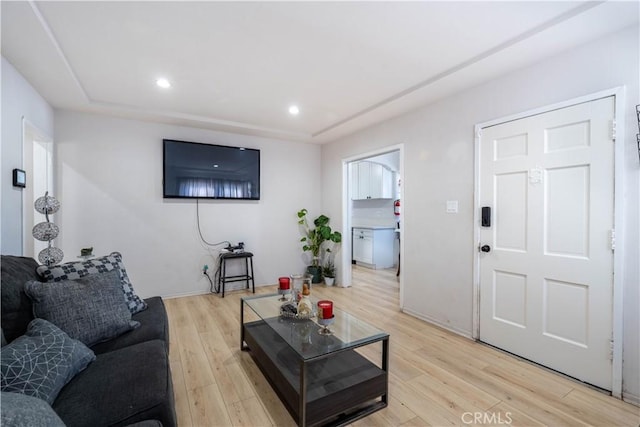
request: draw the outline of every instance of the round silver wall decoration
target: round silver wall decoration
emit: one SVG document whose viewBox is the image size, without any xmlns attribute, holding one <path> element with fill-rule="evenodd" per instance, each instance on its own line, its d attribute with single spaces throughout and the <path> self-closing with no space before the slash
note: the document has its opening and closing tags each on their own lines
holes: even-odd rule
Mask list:
<svg viewBox="0 0 640 427">
<path fill-rule="evenodd" d="M 45 265 L 49 266 L 57 264 L 62 261 L 64 255 L 62 250 L 58 248 L 54 247 L 48 247 L 39 252 L 38 258 L 39 262 Z"/>
<path fill-rule="evenodd" d="M 56 198 L 51 196 L 46 195 L 39 198 L 35 201 L 34 206 L 36 211 L 42 214 L 54 214 L 59 210 L 60 206 L 60 202 Z"/>
<path fill-rule="evenodd" d="M 59 234 L 59 227 L 49 221 L 49 214 L 54 214 L 60 209 L 60 203 L 55 197 L 49 196 L 47 191 L 43 197 L 39 197 L 34 203 L 34 207 L 37 212 L 45 215 L 46 221 L 37 224 L 33 227 L 32 234 L 35 239 L 48 242 L 48 247 L 42 250 L 38 256 L 38 260 L 43 264 L 49 266 L 57 264 L 62 261 L 64 254 L 62 250 L 52 246 L 52 240 L 56 238 Z"/>
<path fill-rule="evenodd" d="M 36 225 L 35 225 L 32 231 L 33 237 L 41 241 L 49 241 L 54 239 L 58 236 L 59 232 L 59 227 L 53 223 L 49 222 L 42 222 Z"/>
</svg>

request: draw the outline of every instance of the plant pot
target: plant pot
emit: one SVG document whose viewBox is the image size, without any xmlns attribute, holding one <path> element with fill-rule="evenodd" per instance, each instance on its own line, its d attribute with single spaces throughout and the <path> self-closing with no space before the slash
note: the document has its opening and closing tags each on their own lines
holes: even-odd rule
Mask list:
<svg viewBox="0 0 640 427">
<path fill-rule="evenodd" d="M 313 265 L 307 267 L 307 273 L 312 276 L 312 283 L 317 284 L 315 283 L 320 283 L 322 280 L 322 267 L 320 266 L 313 266 Z"/>
<path fill-rule="evenodd" d="M 335 278 L 333 277 L 329 277 L 325 276 L 324 279 L 326 285 L 329 286 L 333 286 L 335 281 Z"/>
</svg>

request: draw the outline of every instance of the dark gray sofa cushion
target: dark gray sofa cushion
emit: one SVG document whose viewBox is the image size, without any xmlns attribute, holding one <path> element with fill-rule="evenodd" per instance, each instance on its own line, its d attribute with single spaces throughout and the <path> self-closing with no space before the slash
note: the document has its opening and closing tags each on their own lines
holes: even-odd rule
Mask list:
<svg viewBox="0 0 640 427">
<path fill-rule="evenodd" d="M 163 427 L 161 423 L 159 421 L 155 420 L 146 420 L 144 421 L 135 423 L 127 426 L 128 427 Z"/>
<path fill-rule="evenodd" d="M 43 319 L 35 319 L 29 324 L 26 334 L 18 338 L 11 343 L 3 347 L 0 353 L 0 390 L 7 392 L 16 392 L 40 398 L 51 404 L 65 384 L 69 382 L 76 374 L 86 368 L 89 363 L 95 359 L 94 353 L 79 341 L 73 339 L 57 327 Z"/>
<path fill-rule="evenodd" d="M 47 427 L 65 427 L 62 421 L 49 405 L 44 401 L 40 399 L 18 393 L 1 392 L 0 394 L 1 406 L 0 424 L 4 427 L 46 426 Z"/>
<path fill-rule="evenodd" d="M 132 320 L 140 322 L 139 327 L 120 336 L 114 339 L 91 346 L 91 349 L 97 354 L 104 353 L 147 341 L 158 339 L 164 341 L 168 349 L 169 337 L 169 330 L 167 314 L 162 298 L 158 297 L 153 297 L 144 300 L 147 305 L 147 309 L 132 316 Z"/>
<path fill-rule="evenodd" d="M 145 420 L 157 420 L 167 427 L 176 426 L 176 421 L 171 376 L 166 343 L 160 340 L 153 340 L 98 355 L 96 361 L 92 363 L 91 367 L 77 375 L 74 380 L 65 386 L 54 403 L 52 407 L 68 427 L 103 426 L 123 426 Z"/>
<path fill-rule="evenodd" d="M 18 337 L 24 334 L 29 323 L 33 318 L 31 301 L 24 292 L 24 286 L 27 281 L 40 279 L 36 271 L 38 264 L 33 258 L 21 257 L 4 255 L 0 257 L 1 269 L 1 324 L 7 342 L 11 342 Z"/>
<path fill-rule="evenodd" d="M 67 333 L 70 337 L 78 340 L 89 346 L 101 342 L 109 340 L 137 327 L 140 323 L 131 321 L 131 314 L 122 296 L 119 273 L 114 270 L 100 274 L 91 274 L 75 280 L 68 280 L 52 283 L 44 283 L 37 281 L 28 281 L 25 286 L 25 292 L 32 299 L 34 316 L 48 320 Z"/>
<path fill-rule="evenodd" d="M 122 256 L 119 252 L 113 252 L 109 255 L 82 261 L 75 261 L 53 266 L 39 266 L 36 271 L 48 282 L 56 282 L 64 280 L 74 280 L 92 274 L 105 273 L 112 270 L 116 270 L 120 277 L 123 296 L 132 314 L 142 311 L 146 308 L 146 304 L 138 296 L 134 290 L 123 263 Z"/>
</svg>

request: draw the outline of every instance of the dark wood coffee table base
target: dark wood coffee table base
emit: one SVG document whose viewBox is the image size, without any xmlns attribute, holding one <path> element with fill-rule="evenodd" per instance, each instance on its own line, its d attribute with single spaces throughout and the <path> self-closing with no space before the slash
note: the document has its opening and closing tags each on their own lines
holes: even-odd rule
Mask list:
<svg viewBox="0 0 640 427">
<path fill-rule="evenodd" d="M 243 324 L 242 337 L 249 348 L 243 346 L 243 350 L 250 349 L 253 358 L 294 419 L 302 426 L 323 425 L 345 425 L 387 406 L 388 382 L 388 339 L 381 340 L 383 347 L 382 369 L 351 349 L 333 352 L 312 359 L 304 360 L 277 334 L 267 322 L 279 321 L 275 319 L 267 319 Z M 325 337 L 315 334 L 312 338 L 321 343 Z M 316 334 L 318 327 L 311 322 L 312 333 Z"/>
</svg>

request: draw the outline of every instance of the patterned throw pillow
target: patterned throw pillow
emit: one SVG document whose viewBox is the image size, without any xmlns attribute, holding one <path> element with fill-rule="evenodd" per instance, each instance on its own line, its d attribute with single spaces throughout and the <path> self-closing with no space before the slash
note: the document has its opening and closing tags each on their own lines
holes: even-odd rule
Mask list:
<svg viewBox="0 0 640 427">
<path fill-rule="evenodd" d="M 65 333 L 54 325 L 43 319 L 34 319 L 29 323 L 26 334 L 16 339 L 2 348 L 0 355 L 0 391 L 20 393 L 39 398 L 51 405 L 62 388 L 78 373 L 85 369 L 87 365 L 95 359 L 95 353 L 79 341 L 71 338 Z"/>
<path fill-rule="evenodd" d="M 72 338 L 80 341 L 88 346 L 114 338 L 140 325 L 138 321 L 131 321 L 131 314 L 122 296 L 119 275 L 115 269 L 106 273 L 98 274 L 92 274 L 76 280 L 64 280 L 53 284 L 30 281 L 25 284 L 25 292 L 33 302 L 33 312 L 35 317 L 45 319 L 60 328 Z"/>
<path fill-rule="evenodd" d="M 45 426 L 50 427 L 65 427 L 65 425 L 49 404 L 42 400 L 37 398 L 18 393 L 13 393 L 1 392 L 0 397 L 1 403 L 0 424 L 4 427 Z"/>
<path fill-rule="evenodd" d="M 146 303 L 140 298 L 136 294 L 126 272 L 122 259 L 122 255 L 118 252 L 114 252 L 109 255 L 89 260 L 68 263 L 52 266 L 39 266 L 36 271 L 48 282 L 58 282 L 64 280 L 75 280 L 90 274 L 103 273 L 116 269 L 119 273 L 124 297 L 131 314 L 135 314 L 147 308 Z"/>
</svg>

